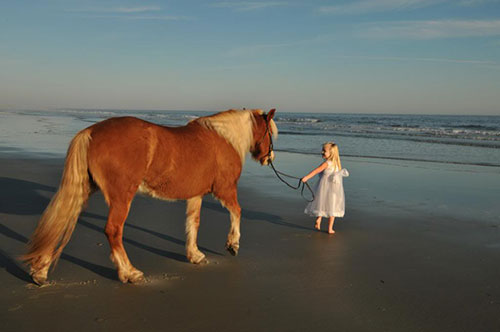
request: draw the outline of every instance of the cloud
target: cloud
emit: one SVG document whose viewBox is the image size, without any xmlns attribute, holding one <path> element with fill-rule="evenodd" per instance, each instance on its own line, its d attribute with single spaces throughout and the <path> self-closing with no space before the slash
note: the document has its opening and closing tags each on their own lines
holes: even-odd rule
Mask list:
<svg viewBox="0 0 500 332">
<path fill-rule="evenodd" d="M 230 57 L 249 56 L 253 56 L 285 48 L 294 47 L 303 47 L 307 45 L 322 44 L 328 43 L 337 38 L 337 36 L 333 34 L 323 34 L 312 38 L 286 42 L 281 43 L 267 44 L 259 44 L 236 47 L 232 49 L 225 53 L 225 55 Z"/>
<path fill-rule="evenodd" d="M 89 16 L 85 16 L 88 18 L 99 19 L 110 19 L 133 20 L 155 20 L 174 21 L 191 20 L 192 18 L 191 17 L 183 16 L 156 15 L 129 15 L 131 16 L 125 15 L 93 15 Z"/>
<path fill-rule="evenodd" d="M 120 7 L 122 8 L 116 8 L 116 12 L 123 13 L 136 13 L 141 12 L 158 11 L 162 9 L 159 7 L 155 7 L 151 6 L 149 7 L 142 7 L 126 8 Z"/>
<path fill-rule="evenodd" d="M 351 37 L 377 39 L 390 39 L 423 40 L 450 38 L 479 37 L 489 37 L 500 36 L 500 20 L 435 20 L 431 21 L 408 21 L 386 22 L 375 22 L 356 25 L 354 29 L 351 33 Z M 315 45 L 327 44 L 341 37 L 341 35 L 332 33 L 319 35 L 313 38 L 277 43 L 247 45 L 231 48 L 225 54 L 225 56 L 232 57 L 255 56 L 277 51 L 287 48 L 300 47 Z M 447 62 L 464 63 L 473 63 L 487 65 L 499 65 L 498 63 L 484 62 L 479 63 L 475 60 L 464 60 L 448 59 Z M 414 60 L 424 61 L 445 62 L 445 59 L 422 58 L 414 58 Z M 396 58 L 402 60 L 407 58 Z M 492 42 L 494 46 L 496 42 Z"/>
<path fill-rule="evenodd" d="M 448 64 L 466 65 L 473 66 L 481 68 L 486 68 L 494 70 L 500 70 L 500 63 L 495 61 L 488 60 L 466 59 L 440 58 L 412 57 L 386 56 L 373 56 L 351 55 L 338 55 L 334 58 L 359 59 L 369 61 L 409 62 L 435 63 Z"/>
<path fill-rule="evenodd" d="M 500 64 L 494 61 L 486 60 L 464 59 L 440 58 L 413 57 L 384 56 L 371 56 L 349 55 L 339 55 L 338 58 L 345 58 L 349 59 L 356 58 L 365 60 L 388 61 L 411 61 L 424 62 L 447 63 L 462 64 L 481 65 L 500 66 Z"/>
<path fill-rule="evenodd" d="M 228 8 L 233 9 L 237 11 L 249 11 L 263 9 L 271 7 L 283 6 L 287 6 L 288 4 L 287 2 L 275 1 L 268 1 L 264 2 L 219 2 L 212 4 L 212 7 L 223 8 Z"/>
<path fill-rule="evenodd" d="M 114 13 L 118 14 L 137 13 L 160 11 L 163 10 L 159 7 L 155 6 L 143 6 L 141 7 L 125 7 L 103 8 L 94 8 L 80 9 L 68 10 L 68 11 L 73 12 L 77 12 L 98 13 Z"/>
<path fill-rule="evenodd" d="M 322 14 L 361 14 L 375 12 L 377 12 L 408 10 L 430 6 L 438 4 L 446 0 L 363 0 L 361 1 L 353 2 L 341 5 L 325 6 L 319 7 L 318 12 Z"/>
<path fill-rule="evenodd" d="M 285 42 L 281 43 L 267 44 L 258 44 L 242 46 L 233 48 L 226 52 L 224 55 L 230 57 L 250 56 L 254 56 L 265 53 L 286 48 L 298 47 L 302 47 L 314 45 L 318 45 L 327 44 L 338 38 L 338 34 L 321 34 L 314 37 L 292 41 Z"/>
<path fill-rule="evenodd" d="M 499 0 L 461 0 L 460 2 L 459 0 L 459 5 L 464 6 L 479 6 L 487 3 L 496 2 L 500 2 Z"/>
<path fill-rule="evenodd" d="M 429 39 L 450 38 L 473 37 L 496 36 L 500 35 L 500 20 L 433 20 L 431 21 L 409 21 L 369 23 L 362 25 L 356 33 L 359 37 L 374 38 L 393 38 L 416 39 Z"/>
<path fill-rule="evenodd" d="M 182 20 L 188 20 L 193 19 L 187 16 L 165 15 L 158 15 L 163 9 L 157 6 L 144 6 L 140 7 L 124 7 L 102 8 L 88 8 L 67 10 L 67 12 L 81 13 L 85 15 L 84 18 L 99 19 L 110 19 L 133 20 Z"/>
<path fill-rule="evenodd" d="M 411 10 L 438 5 L 442 3 L 448 3 L 454 5 L 465 6 L 469 7 L 478 6 L 489 3 L 500 2 L 500 0 L 459 0 L 461 1 L 453 0 L 360 0 L 339 5 L 323 6 L 319 7 L 316 11 L 322 14 L 343 15 L 354 15 L 379 12 Z"/>
</svg>

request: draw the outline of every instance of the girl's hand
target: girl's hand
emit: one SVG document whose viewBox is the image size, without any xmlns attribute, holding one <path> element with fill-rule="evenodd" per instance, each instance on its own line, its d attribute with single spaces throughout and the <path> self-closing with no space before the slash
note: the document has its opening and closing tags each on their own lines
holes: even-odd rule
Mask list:
<svg viewBox="0 0 500 332">
<path fill-rule="evenodd" d="M 304 183 L 308 182 L 307 181 L 307 179 L 303 178 L 301 178 L 300 181 Z"/>
</svg>

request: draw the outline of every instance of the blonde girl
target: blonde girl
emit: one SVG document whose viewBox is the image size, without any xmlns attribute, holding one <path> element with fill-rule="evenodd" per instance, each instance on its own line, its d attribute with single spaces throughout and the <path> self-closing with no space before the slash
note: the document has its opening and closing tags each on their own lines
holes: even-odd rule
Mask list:
<svg viewBox="0 0 500 332">
<path fill-rule="evenodd" d="M 338 146 L 333 142 L 328 142 L 323 144 L 322 151 L 322 157 L 325 161 L 315 169 L 302 178 L 302 182 L 306 182 L 318 173 L 320 177 L 314 189 L 315 199 L 307 205 L 304 212 L 309 215 L 317 217 L 314 227 L 319 231 L 321 225 L 322 217 L 329 218 L 328 234 L 335 234 L 333 228 L 335 217 L 343 217 L 345 213 L 345 198 L 343 186 L 343 177 L 349 176 L 348 171 L 341 166 Z"/>
</svg>

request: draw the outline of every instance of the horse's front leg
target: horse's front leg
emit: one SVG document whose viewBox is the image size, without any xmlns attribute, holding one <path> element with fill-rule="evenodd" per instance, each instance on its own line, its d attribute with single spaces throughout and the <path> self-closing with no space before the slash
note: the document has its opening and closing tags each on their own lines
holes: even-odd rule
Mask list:
<svg viewBox="0 0 500 332">
<path fill-rule="evenodd" d="M 199 227 L 200 221 L 200 213 L 202 201 L 202 196 L 197 196 L 187 200 L 186 217 L 186 223 L 185 227 L 186 235 L 186 250 L 187 258 L 191 263 L 198 264 L 203 262 L 207 262 L 204 254 L 198 249 L 197 244 L 197 235 Z"/>
<path fill-rule="evenodd" d="M 228 208 L 230 212 L 230 216 L 231 224 L 226 244 L 226 249 L 234 256 L 238 255 L 239 247 L 240 233 L 240 229 L 241 209 L 237 201 L 236 204 L 230 208 Z"/>
</svg>

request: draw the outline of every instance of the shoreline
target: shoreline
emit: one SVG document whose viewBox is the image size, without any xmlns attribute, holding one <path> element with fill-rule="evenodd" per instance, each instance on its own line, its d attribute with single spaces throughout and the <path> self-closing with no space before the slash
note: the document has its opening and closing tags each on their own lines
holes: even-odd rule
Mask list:
<svg viewBox="0 0 500 332">
<path fill-rule="evenodd" d="M 366 128 L 363 119 L 353 120 L 345 114 L 326 114 L 320 119 L 308 113 L 300 113 L 299 117 L 283 111 L 281 120 L 277 122 L 280 127 L 281 138 L 276 142 L 275 151 L 307 154 L 311 153 L 311 146 L 319 146 L 325 141 L 331 140 L 333 135 L 342 148 L 340 157 L 374 158 L 384 160 L 448 163 L 463 165 L 500 166 L 500 151 L 498 144 L 498 136 L 493 129 L 498 127 L 498 122 L 485 122 L 475 115 L 473 125 L 449 119 L 449 123 L 442 123 L 443 128 L 428 119 L 424 122 L 409 115 L 410 127 L 399 114 L 395 126 L 381 114 L 373 114 Z M 57 155 L 63 156 L 71 139 L 76 132 L 106 118 L 126 115 L 139 117 L 157 124 L 176 127 L 184 125 L 193 118 L 208 114 L 196 111 L 182 112 L 157 112 L 125 110 L 119 111 L 104 110 L 84 111 L 71 110 L 51 111 L 0 111 L 0 151 L 15 148 L 24 149 L 39 154 L 58 152 Z M 423 136 L 402 132 L 397 128 L 423 130 Z M 335 117 L 340 117 L 338 125 L 333 125 Z M 444 131 L 438 135 L 435 131 Z M 443 121 L 437 116 L 436 121 Z M 331 127 L 332 131 L 325 130 Z"/>
</svg>

